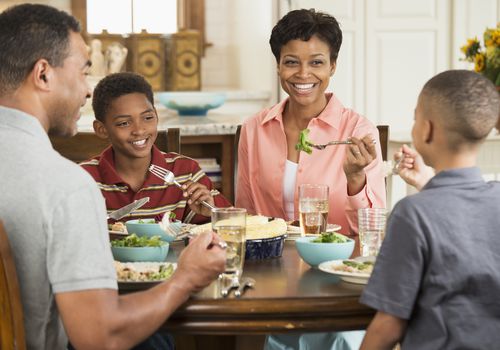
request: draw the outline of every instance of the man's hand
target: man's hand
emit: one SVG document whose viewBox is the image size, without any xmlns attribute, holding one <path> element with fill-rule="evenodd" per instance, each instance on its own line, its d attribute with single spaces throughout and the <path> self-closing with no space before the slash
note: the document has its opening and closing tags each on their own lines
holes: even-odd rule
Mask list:
<svg viewBox="0 0 500 350">
<path fill-rule="evenodd" d="M 404 181 L 420 190 L 435 174 L 433 169 L 425 164 L 420 154 L 406 145 L 403 145 L 398 152 L 393 155 L 396 162 L 400 162 L 397 168 L 399 175 Z"/>
<path fill-rule="evenodd" d="M 188 289 L 190 293 L 196 292 L 207 286 L 223 272 L 225 268 L 226 256 L 226 252 L 217 244 L 220 240 L 217 234 L 210 232 L 205 232 L 192 239 L 189 244 L 182 252 L 178 260 L 178 265 L 176 271 L 172 277 L 176 284 L 180 284 L 184 288 Z"/>
<path fill-rule="evenodd" d="M 215 206 L 214 200 L 206 186 L 202 184 L 197 182 L 188 181 L 182 186 L 183 190 L 183 197 L 187 198 L 187 202 L 191 210 L 197 214 L 209 217 L 211 216 L 211 210 L 203 205 L 200 201 L 205 201 L 213 206 Z"/>
</svg>

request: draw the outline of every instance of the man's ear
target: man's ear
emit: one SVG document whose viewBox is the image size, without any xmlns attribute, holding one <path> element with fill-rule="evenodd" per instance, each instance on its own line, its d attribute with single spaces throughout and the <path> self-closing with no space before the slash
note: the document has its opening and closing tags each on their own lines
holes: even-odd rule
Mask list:
<svg viewBox="0 0 500 350">
<path fill-rule="evenodd" d="M 53 76 L 53 70 L 52 68 L 46 59 L 39 59 L 35 64 L 31 72 L 33 84 L 42 90 L 46 90 L 50 89 L 51 84 Z"/>
<path fill-rule="evenodd" d="M 93 123 L 93 127 L 96 134 L 99 138 L 103 139 L 107 139 L 109 138 L 108 133 L 105 126 L 102 122 L 98 120 L 94 120 Z"/>
</svg>

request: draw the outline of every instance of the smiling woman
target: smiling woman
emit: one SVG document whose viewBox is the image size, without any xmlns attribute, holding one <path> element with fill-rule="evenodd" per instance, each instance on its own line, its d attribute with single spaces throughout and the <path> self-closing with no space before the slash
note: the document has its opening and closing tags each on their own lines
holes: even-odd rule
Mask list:
<svg viewBox="0 0 500 350">
<path fill-rule="evenodd" d="M 380 146 L 372 140 L 379 138 L 376 127 L 366 119 L 354 111 L 344 107 L 334 94 L 325 92 L 335 71 L 338 53 L 342 42 L 342 33 L 335 17 L 311 9 L 291 11 L 280 20 L 273 29 L 269 42 L 276 61 L 281 87 L 290 95 L 287 99 L 245 121 L 241 131 L 238 154 L 238 178 L 236 198 L 236 206 L 246 208 L 248 212 L 294 220 L 298 218 L 297 187 L 302 184 L 326 184 L 330 187 L 329 208 L 336 208 L 328 214 L 328 223 L 341 225 L 344 233 L 352 235 L 357 234 L 357 223 L 354 215 L 355 209 L 372 206 L 385 208 L 385 187 Z M 282 349 L 286 345 L 298 349 L 310 348 L 333 349 L 340 344 L 350 343 L 353 349 L 359 347 L 362 335 L 358 333 L 327 333 L 310 337 L 306 335 L 274 335 L 267 338 L 266 349 Z M 351 140 L 351 144 L 327 148 L 321 151 L 313 150 L 311 154 L 301 153 L 295 147 L 302 129 L 310 129 L 310 138 L 323 145 L 331 140 Z M 272 172 L 268 165 L 273 164 Z"/>
</svg>

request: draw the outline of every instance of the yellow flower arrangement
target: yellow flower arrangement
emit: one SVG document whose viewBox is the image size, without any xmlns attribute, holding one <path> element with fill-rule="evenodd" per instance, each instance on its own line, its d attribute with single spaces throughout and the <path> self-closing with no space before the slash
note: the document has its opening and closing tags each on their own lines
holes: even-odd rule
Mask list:
<svg viewBox="0 0 500 350">
<path fill-rule="evenodd" d="M 467 40 L 467 44 L 460 48 L 465 57 L 463 60 L 474 63 L 474 70 L 484 75 L 493 82 L 496 86 L 500 86 L 500 23 L 498 23 L 496 28 L 488 28 L 487 27 L 483 35 L 484 45 L 482 48 L 481 44 L 477 38 Z"/>
</svg>

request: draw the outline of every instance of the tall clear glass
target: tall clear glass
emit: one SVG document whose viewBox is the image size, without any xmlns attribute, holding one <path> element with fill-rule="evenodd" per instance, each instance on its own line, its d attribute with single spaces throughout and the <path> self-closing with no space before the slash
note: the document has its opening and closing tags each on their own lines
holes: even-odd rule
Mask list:
<svg viewBox="0 0 500 350">
<path fill-rule="evenodd" d="M 227 243 L 226 254 L 226 265 L 224 274 L 229 277 L 238 279 L 241 277 L 245 255 L 246 213 L 246 209 L 240 208 L 214 208 L 211 213 L 212 229 Z"/>
<path fill-rule="evenodd" d="M 386 208 L 362 208 L 358 210 L 358 224 L 360 248 L 360 255 L 364 257 L 369 256 L 376 256 L 378 253 L 385 235 L 387 212 Z"/>
<path fill-rule="evenodd" d="M 329 197 L 329 187 L 324 184 L 303 184 L 299 186 L 299 209 L 300 221 L 301 235 L 304 236 L 307 234 L 319 234 L 326 231 L 329 208 L 328 195 Z"/>
</svg>

